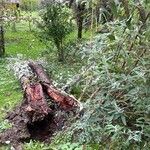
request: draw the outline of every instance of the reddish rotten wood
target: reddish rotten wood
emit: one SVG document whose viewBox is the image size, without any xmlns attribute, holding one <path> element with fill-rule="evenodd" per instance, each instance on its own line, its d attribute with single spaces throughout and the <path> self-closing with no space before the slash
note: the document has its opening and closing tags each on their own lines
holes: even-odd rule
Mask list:
<svg viewBox="0 0 150 150">
<path fill-rule="evenodd" d="M 39 119 L 40 119 L 39 116 L 42 117 L 46 116 L 50 111 L 50 108 L 49 108 L 44 96 L 43 89 L 40 83 L 30 83 L 29 79 L 27 77 L 23 76 L 21 79 L 22 86 L 24 90 L 24 97 L 26 105 L 25 106 L 25 111 L 27 111 L 31 117 L 31 118 L 33 122 Z"/>
<path fill-rule="evenodd" d="M 67 109 L 72 109 L 80 106 L 79 105 L 79 104 L 76 99 L 72 96 L 71 96 L 65 92 L 59 89 L 58 89 L 53 85 L 51 80 L 50 80 L 42 67 L 42 66 L 36 64 L 32 62 L 30 62 L 29 65 L 31 69 L 32 69 L 34 73 L 35 72 L 38 78 L 41 82 L 41 83 L 46 90 L 46 91 L 50 98 L 51 98 L 56 102 L 60 104 L 60 107 L 66 110 Z"/>
<path fill-rule="evenodd" d="M 48 83 L 44 83 L 42 84 L 45 88 L 46 86 L 47 93 L 55 102 L 59 103 L 61 108 L 66 109 L 72 109 L 78 107 L 79 107 L 78 104 L 77 100 L 72 96 L 71 96 L 66 93 L 62 91 L 57 89 L 52 85 L 46 84 Z"/>
</svg>

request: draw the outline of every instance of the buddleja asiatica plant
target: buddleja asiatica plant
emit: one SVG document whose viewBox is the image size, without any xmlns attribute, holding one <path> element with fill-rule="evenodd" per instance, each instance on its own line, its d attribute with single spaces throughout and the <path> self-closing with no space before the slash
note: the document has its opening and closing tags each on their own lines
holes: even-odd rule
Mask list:
<svg viewBox="0 0 150 150">
<path fill-rule="evenodd" d="M 92 64 L 91 69 L 86 73 L 85 77 L 81 82 L 84 87 L 87 86 L 85 80 L 89 80 L 90 75 L 92 79 L 86 91 L 86 102 L 84 108 L 84 114 L 68 128 L 68 132 L 65 131 L 65 138 L 58 138 L 56 142 L 65 141 L 73 141 L 85 145 L 98 146 L 98 148 L 118 149 L 150 149 L 150 117 L 149 119 L 150 111 L 149 107 L 150 105 L 150 91 L 149 93 L 150 85 L 150 53 L 149 49 L 150 47 L 149 40 L 150 42 L 149 32 L 150 34 L 149 19 L 144 25 L 140 22 L 138 23 L 132 18 L 130 28 L 125 20 L 112 22 L 105 25 L 108 29 L 110 31 L 106 33 L 98 34 L 92 42 L 87 43 L 83 46 L 81 51 L 83 58 L 87 60 L 87 64 Z"/>
</svg>

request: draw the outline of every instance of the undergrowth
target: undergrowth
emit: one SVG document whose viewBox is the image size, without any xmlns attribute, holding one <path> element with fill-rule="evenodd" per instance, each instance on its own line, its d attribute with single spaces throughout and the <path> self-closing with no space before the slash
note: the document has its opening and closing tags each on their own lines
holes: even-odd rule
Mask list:
<svg viewBox="0 0 150 150">
<path fill-rule="evenodd" d="M 117 21 L 112 23 L 108 23 L 109 32 L 97 35 L 92 43 L 88 42 L 83 46 L 81 51 L 83 60 L 86 59 L 88 64 L 91 68 L 85 73 L 83 78 L 78 83 L 82 88 L 82 100 L 86 100 L 84 107 L 82 117 L 75 122 L 71 119 L 69 128 L 58 135 L 55 138 L 52 145 L 71 142 L 79 143 L 77 147 L 84 146 L 86 147 L 95 146 L 94 150 L 103 149 L 141 149 L 148 150 L 150 147 L 150 117 L 149 119 L 150 111 L 149 107 L 150 105 L 150 91 L 149 93 L 150 85 L 150 67 L 149 34 L 150 29 L 148 25 L 144 28 L 132 26 L 130 29 L 126 26 L 124 21 L 120 22 Z"/>
</svg>

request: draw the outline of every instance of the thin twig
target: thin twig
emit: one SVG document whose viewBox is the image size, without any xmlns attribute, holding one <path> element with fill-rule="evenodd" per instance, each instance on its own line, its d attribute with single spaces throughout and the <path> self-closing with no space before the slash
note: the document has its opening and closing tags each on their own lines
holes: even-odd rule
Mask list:
<svg viewBox="0 0 150 150">
<path fill-rule="evenodd" d="M 129 52 L 132 51 L 134 45 L 136 40 L 141 32 L 146 23 L 146 22 L 148 19 L 150 15 L 150 12 L 149 12 L 146 17 L 145 19 L 145 23 L 144 23 L 141 25 L 140 26 L 138 31 L 137 34 L 136 34 L 134 39 L 129 48 Z M 126 63 L 125 59 L 122 65 L 122 68 L 125 68 L 125 66 L 127 62 Z"/>
<path fill-rule="evenodd" d="M 90 79 L 87 83 L 83 90 L 83 91 L 80 96 L 78 100 L 78 101 L 82 101 L 81 100 L 86 92 L 87 89 L 90 85 L 92 81 L 93 77 L 90 77 Z"/>
<path fill-rule="evenodd" d="M 96 96 L 99 91 L 100 91 L 101 87 L 99 87 L 94 91 L 95 92 L 91 94 L 90 99 L 92 99 Z"/>
</svg>

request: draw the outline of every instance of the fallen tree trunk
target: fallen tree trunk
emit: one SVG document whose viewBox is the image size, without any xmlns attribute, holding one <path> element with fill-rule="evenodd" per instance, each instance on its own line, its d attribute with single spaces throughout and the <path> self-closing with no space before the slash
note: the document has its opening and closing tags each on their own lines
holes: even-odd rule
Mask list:
<svg viewBox="0 0 150 150">
<path fill-rule="evenodd" d="M 60 107 L 64 109 L 72 109 L 76 107 L 79 107 L 79 104 L 76 99 L 72 96 L 71 96 L 65 92 L 58 89 L 52 84 L 52 82 L 45 73 L 42 67 L 43 66 L 40 66 L 32 62 L 30 63 L 29 64 L 29 65 L 33 71 L 34 72 L 35 72 L 39 80 L 46 90 L 46 91 L 50 98 L 51 97 L 55 102 L 59 103 Z"/>
<path fill-rule="evenodd" d="M 42 66 L 39 65 L 32 62 L 28 64 L 34 74 L 34 78 L 30 78 L 24 75 L 21 78 L 21 85 L 24 93 L 24 97 L 22 102 L 21 105 L 17 106 L 14 110 L 7 115 L 7 119 L 12 123 L 12 128 L 7 130 L 0 134 L 0 143 L 5 143 L 5 141 L 10 141 L 10 143 L 16 143 L 29 139 L 36 139 L 44 141 L 45 140 L 50 139 L 54 132 L 58 131 L 62 128 L 64 123 L 67 119 L 65 114 L 63 113 L 70 111 L 76 112 L 75 110 L 80 107 L 79 102 L 72 96 L 59 89 L 54 86 L 52 80 L 48 78 L 48 76 L 45 72 Z M 60 111 L 62 111 L 61 115 L 56 114 Z M 55 105 L 58 107 L 53 107 Z"/>
</svg>

